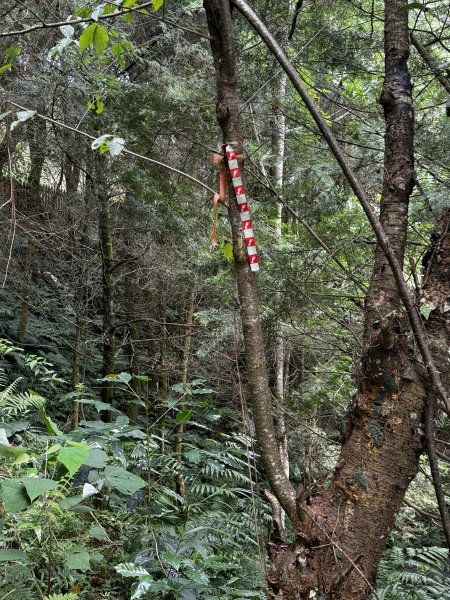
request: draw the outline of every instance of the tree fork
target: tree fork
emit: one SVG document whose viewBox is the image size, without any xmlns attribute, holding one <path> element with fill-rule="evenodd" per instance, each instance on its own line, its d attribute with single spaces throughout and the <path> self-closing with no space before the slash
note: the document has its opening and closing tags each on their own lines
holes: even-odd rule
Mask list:
<svg viewBox="0 0 450 600">
<path fill-rule="evenodd" d="M 433 359 L 420 315 L 415 304 L 415 300 L 404 279 L 402 269 L 381 223 L 372 207 L 368 196 L 347 160 L 343 151 L 331 130 L 327 124 L 295 69 L 272 35 L 259 18 L 244 0 L 230 0 L 255 29 L 287 74 L 294 87 L 299 94 L 340 166 L 355 195 L 358 199 L 369 221 L 376 236 L 378 243 L 386 258 L 398 288 L 400 298 L 407 312 L 412 330 L 423 360 L 429 379 L 429 385 L 431 392 L 438 396 L 442 402 L 446 412 L 450 415 L 450 404 L 438 370 Z M 448 545 L 450 546 L 450 521 L 440 502 L 440 513 Z M 429 442 L 428 447 L 429 454 L 433 454 L 433 445 Z M 441 485 L 439 480 L 435 480 L 435 487 L 439 490 Z M 406 1 L 400 2 L 405 7 Z"/>
</svg>

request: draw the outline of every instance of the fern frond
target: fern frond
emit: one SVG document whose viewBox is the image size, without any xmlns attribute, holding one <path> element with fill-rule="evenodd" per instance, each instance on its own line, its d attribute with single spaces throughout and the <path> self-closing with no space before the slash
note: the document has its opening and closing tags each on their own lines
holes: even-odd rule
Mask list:
<svg viewBox="0 0 450 600">
<path fill-rule="evenodd" d="M 21 379 L 18 379 L 8 386 L 0 395 L 0 409 L 6 416 L 15 416 L 19 414 L 23 414 L 31 408 L 41 408 L 45 403 L 45 399 L 37 393 L 31 391 L 21 392 L 17 391 L 18 383 Z"/>
<path fill-rule="evenodd" d="M 23 378 L 20 377 L 8 385 L 0 393 L 0 410 L 5 410 L 5 408 L 13 402 L 15 397 L 18 392 L 17 389 L 19 385 Z"/>
<path fill-rule="evenodd" d="M 438 547 L 418 548 L 403 548 L 395 547 L 386 551 L 379 569 L 379 579 L 382 583 L 379 590 L 379 596 L 384 600 L 450 600 L 450 573 L 446 567 L 447 561 L 447 549 Z"/>
</svg>

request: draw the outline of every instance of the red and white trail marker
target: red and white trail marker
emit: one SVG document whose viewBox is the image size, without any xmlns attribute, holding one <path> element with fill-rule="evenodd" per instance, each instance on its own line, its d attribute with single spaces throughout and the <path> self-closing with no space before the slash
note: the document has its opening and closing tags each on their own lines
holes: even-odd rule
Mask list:
<svg viewBox="0 0 450 600">
<path fill-rule="evenodd" d="M 248 201 L 246 194 L 245 188 L 243 184 L 235 150 L 236 142 L 232 142 L 224 145 L 225 154 L 229 169 L 241 219 L 250 269 L 253 271 L 259 271 L 259 265 L 258 258 L 253 230 L 253 226 L 249 210 Z"/>
</svg>

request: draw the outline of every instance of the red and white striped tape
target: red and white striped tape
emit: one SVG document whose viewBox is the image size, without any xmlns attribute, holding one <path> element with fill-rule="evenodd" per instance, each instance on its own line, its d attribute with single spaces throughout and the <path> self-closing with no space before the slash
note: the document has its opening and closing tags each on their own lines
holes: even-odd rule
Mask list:
<svg viewBox="0 0 450 600">
<path fill-rule="evenodd" d="M 224 150 L 230 173 L 233 187 L 240 214 L 250 269 L 253 271 L 259 271 L 259 264 L 254 235 L 253 230 L 253 226 L 249 210 L 248 200 L 242 179 L 237 158 L 236 150 L 237 142 L 233 142 L 225 145 Z"/>
</svg>

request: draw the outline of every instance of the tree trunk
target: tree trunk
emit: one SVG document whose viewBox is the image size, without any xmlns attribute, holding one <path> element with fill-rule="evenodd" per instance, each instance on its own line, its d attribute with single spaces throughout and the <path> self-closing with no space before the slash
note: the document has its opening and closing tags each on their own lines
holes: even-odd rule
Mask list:
<svg viewBox="0 0 450 600">
<path fill-rule="evenodd" d="M 267 477 L 282 507 L 293 521 L 297 520 L 294 490 L 285 473 L 279 452 L 271 412 L 271 398 L 260 317 L 260 312 L 255 274 L 249 268 L 239 212 L 233 189 L 229 184 L 228 216 L 230 221 L 233 244 L 233 251 L 247 365 L 248 380 L 255 426 Z M 216 115 L 223 134 L 223 143 L 235 142 L 241 139 L 240 108 L 236 85 L 234 44 L 231 20 L 230 5 L 228 0 L 203 0 L 205 8 L 216 75 L 217 95 Z M 242 159 L 240 159 L 240 169 L 243 174 Z M 242 151 L 237 150 L 238 156 L 242 155 Z"/>
<path fill-rule="evenodd" d="M 418 471 L 418 458 L 423 450 L 422 440 L 415 432 L 424 419 L 426 384 L 414 369 L 413 350 L 408 345 L 409 324 L 406 314 L 402 310 L 397 284 L 382 248 L 378 246 L 369 290 L 366 299 L 363 357 L 358 379 L 358 391 L 350 411 L 344 443 L 330 488 L 298 507 L 303 514 L 300 538 L 289 548 L 279 548 L 272 553 L 273 562 L 269 577 L 273 598 L 308 598 L 313 590 L 323 599 L 368 598 L 375 583 L 376 571 L 389 534 L 409 484 Z M 384 177 L 380 219 L 399 264 L 403 265 L 406 238 L 408 205 L 414 182 L 413 159 L 413 114 L 410 78 L 407 65 L 409 50 L 407 14 L 404 0 L 385 0 L 385 78 L 381 97 L 386 123 Z"/>
<path fill-rule="evenodd" d="M 85 198 L 78 196 L 78 192 L 81 170 L 67 155 L 63 164 L 66 186 L 66 193 L 70 203 L 74 206 L 79 206 L 80 216 L 76 219 L 73 212 L 69 212 L 70 228 L 69 232 L 70 238 L 69 244 L 74 258 L 74 267 L 75 283 L 73 291 L 73 303 L 75 315 L 75 339 L 72 358 L 72 374 L 71 381 L 73 391 L 77 391 L 82 380 L 80 376 L 83 370 L 84 362 L 84 352 L 86 337 L 86 264 L 83 260 L 83 244 L 86 237 L 86 227 L 87 219 Z M 71 430 L 77 429 L 79 425 L 80 404 L 76 399 L 72 400 L 70 423 Z M 78 239 L 81 234 L 80 229 L 84 232 L 82 244 L 80 244 Z"/>
<path fill-rule="evenodd" d="M 139 405 L 138 403 L 141 399 L 141 388 L 140 381 L 135 376 L 140 374 L 140 355 L 138 343 L 138 330 L 136 322 L 136 295 L 138 291 L 138 283 L 135 271 L 132 269 L 130 273 L 126 275 L 125 305 L 128 322 L 128 358 L 129 372 L 132 377 L 130 383 L 130 387 L 133 395 L 132 400 L 128 405 L 127 410 L 127 415 L 132 423 L 136 423 L 139 415 Z"/>
<path fill-rule="evenodd" d="M 276 95 L 273 108 L 274 114 L 273 147 L 274 157 L 274 164 L 273 171 L 275 187 L 280 196 L 284 196 L 282 191 L 284 178 L 284 169 L 285 141 L 286 128 L 284 110 L 284 103 L 286 95 L 287 79 L 286 73 L 282 72 L 276 80 Z M 282 221 L 283 205 L 280 201 L 276 203 L 277 211 L 276 231 L 278 238 L 281 238 L 282 232 Z"/>
<path fill-rule="evenodd" d="M 189 294 L 187 305 L 185 325 L 186 328 L 183 340 L 182 357 L 181 384 L 186 384 L 188 379 L 188 369 L 189 365 L 192 336 L 192 328 L 195 304 L 195 288 L 192 287 Z M 183 434 L 185 433 L 186 427 L 184 423 L 177 424 L 174 446 L 177 461 L 182 464 L 183 458 L 182 452 L 183 444 Z M 183 498 L 186 496 L 186 492 L 184 479 L 181 473 L 177 473 L 175 477 L 176 487 L 177 494 Z M 181 406 L 181 410 L 185 410 L 186 406 Z"/>
<path fill-rule="evenodd" d="M 289 457 L 287 431 L 284 413 L 285 379 L 285 364 L 286 354 L 285 341 L 282 322 L 278 319 L 275 326 L 276 332 L 275 339 L 275 385 L 274 394 L 277 404 L 275 414 L 274 423 L 282 465 L 287 478 L 289 478 Z M 272 140 L 272 150 L 274 157 L 273 172 L 274 186 L 278 194 L 283 198 L 284 167 L 286 126 L 284 112 L 284 104 L 286 93 L 287 77 L 283 71 L 275 80 L 275 93 L 273 110 L 274 114 L 274 124 Z M 277 214 L 275 231 L 278 243 L 282 241 L 282 225 L 283 205 L 280 201 L 276 203 Z M 280 525 L 284 529 L 285 519 L 285 512 L 281 510 Z"/>
<path fill-rule="evenodd" d="M 113 247 L 110 202 L 107 186 L 96 183 L 96 193 L 100 203 L 99 230 L 100 245 L 102 264 L 103 296 L 103 352 L 102 377 L 113 374 L 115 366 L 115 310 L 114 306 L 115 290 L 115 278 L 113 272 Z M 102 384 L 101 397 L 102 401 L 108 404 L 112 404 L 113 400 L 113 382 L 105 381 Z M 112 418 L 111 410 L 102 412 L 102 419 L 107 422 L 111 422 Z"/>
</svg>

